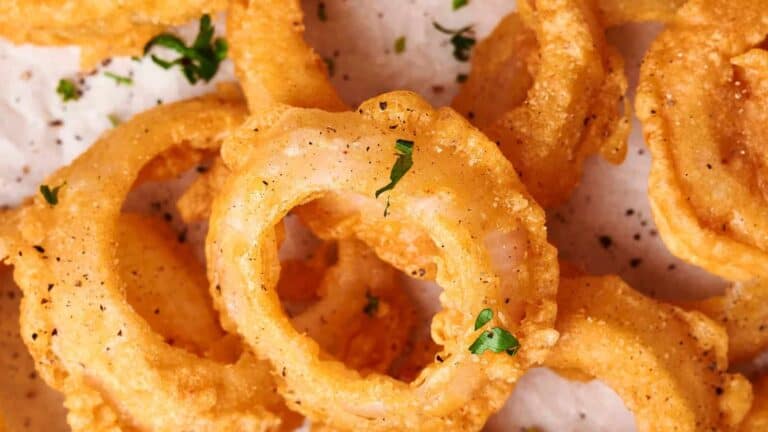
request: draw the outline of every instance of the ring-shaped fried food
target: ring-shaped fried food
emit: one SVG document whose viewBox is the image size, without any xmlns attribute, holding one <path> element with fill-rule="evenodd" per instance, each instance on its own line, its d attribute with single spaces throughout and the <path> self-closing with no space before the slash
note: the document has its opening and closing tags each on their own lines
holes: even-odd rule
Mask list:
<svg viewBox="0 0 768 432">
<path fill-rule="evenodd" d="M 228 23 L 229 38 L 232 43 L 231 55 L 251 110 L 258 110 L 277 103 L 300 107 L 319 108 L 331 111 L 342 111 L 346 109 L 330 82 L 324 65 L 319 57 L 303 39 L 303 16 L 300 3 L 295 0 L 269 0 L 263 1 L 238 0 L 231 2 Z M 345 194 L 330 194 L 314 202 L 295 210 L 317 235 L 329 241 L 346 238 L 359 238 L 372 247 L 381 258 L 414 277 L 434 279 L 435 268 L 428 258 L 434 251 L 429 249 L 431 241 L 407 226 L 393 221 L 373 226 L 367 224 L 366 212 L 376 212 L 378 221 L 379 207 Z M 215 159 L 211 169 L 195 182 L 177 204 L 185 220 L 199 220 L 209 217 L 211 203 L 229 174 L 228 168 Z M 286 56 L 276 63 L 273 54 L 275 46 L 283 47 Z"/>
<path fill-rule="evenodd" d="M 310 418 L 340 429 L 393 430 L 478 430 L 492 413 L 499 409 L 524 369 L 542 360 L 558 337 L 553 328 L 557 267 L 553 249 L 546 241 L 543 212 L 527 194 L 510 164 L 492 143 L 451 109 L 434 110 L 422 99 L 408 92 L 393 92 L 362 103 L 357 112 L 330 113 L 317 110 L 279 107 L 252 116 L 222 148 L 223 158 L 233 173 L 215 202 L 206 247 L 210 278 L 220 290 L 218 301 L 249 345 L 278 371 L 278 385 L 289 406 Z M 388 217 L 384 198 L 377 200 L 379 220 L 399 220 L 424 230 L 436 246 L 437 281 L 443 288 L 442 309 L 432 320 L 432 337 L 445 351 L 410 384 L 374 373 L 364 377 L 336 362 L 321 358 L 317 343 L 296 331 L 283 311 L 275 289 L 279 271 L 273 226 L 293 207 L 329 192 L 353 192 L 374 201 L 374 192 L 386 184 L 396 157 L 395 142 L 412 139 L 413 167 L 388 193 Z M 503 352 L 475 355 L 467 349 L 481 333 L 473 328 L 474 317 L 486 307 L 495 310 L 493 321 L 518 336 L 522 347 L 515 357 Z"/>
<path fill-rule="evenodd" d="M 727 279 L 741 281 L 768 275 L 768 161 L 766 154 L 768 131 L 768 52 L 760 48 L 768 32 L 768 21 L 764 2 L 753 0 L 692 0 L 680 9 L 676 17 L 652 45 L 641 68 L 636 107 L 646 140 L 653 157 L 649 182 L 649 193 L 653 215 L 663 240 L 672 253 L 682 259 Z"/>
<path fill-rule="evenodd" d="M 81 66 L 85 69 L 92 67 L 106 57 L 118 55 L 140 55 L 144 44 L 155 35 L 165 30 L 170 26 L 183 24 L 204 14 L 224 10 L 227 4 L 226 0 L 194 0 L 182 2 L 164 0 L 156 1 L 135 0 L 117 1 L 89 0 L 11 0 L 0 3 L 0 35 L 15 43 L 30 43 L 40 45 L 79 45 L 83 50 L 81 56 Z"/>
<path fill-rule="evenodd" d="M 566 200 L 580 180 L 584 159 L 598 152 L 611 163 L 620 163 L 625 157 L 629 128 L 629 104 L 624 96 L 627 85 L 622 58 L 618 52 L 605 41 L 604 29 L 595 17 L 589 2 L 578 0 L 538 0 L 517 2 L 521 12 L 508 15 L 474 51 L 470 76 L 452 105 L 497 144 L 512 163 L 531 194 L 543 207 L 551 207 Z"/>
<path fill-rule="evenodd" d="M 558 293 L 558 314 L 556 326 L 561 336 L 544 365 L 570 376 L 599 379 L 615 390 L 635 417 L 638 431 L 673 431 L 734 430 L 748 410 L 751 402 L 751 393 L 748 381 L 740 375 L 727 373 L 727 336 L 722 328 L 698 312 L 692 312 L 648 298 L 633 290 L 616 276 L 563 278 Z"/>
<path fill-rule="evenodd" d="M 46 181 L 51 184 L 63 184 L 55 207 L 37 195 L 32 204 L 21 210 L 19 254 L 11 254 L 17 282 L 24 292 L 22 307 L 22 335 L 36 362 L 42 377 L 53 386 L 65 390 L 85 386 L 91 388 L 121 416 L 119 420 L 135 427 L 156 430 L 262 430 L 277 426 L 280 420 L 266 409 L 283 403 L 272 390 L 268 367 L 246 351 L 231 365 L 199 357 L 185 350 L 168 345 L 126 302 L 123 281 L 114 264 L 116 256 L 116 228 L 123 200 L 144 164 L 172 146 L 213 147 L 244 118 L 245 110 L 242 103 L 213 95 L 156 108 L 141 114 L 107 133 L 71 165 L 60 170 Z"/>
</svg>

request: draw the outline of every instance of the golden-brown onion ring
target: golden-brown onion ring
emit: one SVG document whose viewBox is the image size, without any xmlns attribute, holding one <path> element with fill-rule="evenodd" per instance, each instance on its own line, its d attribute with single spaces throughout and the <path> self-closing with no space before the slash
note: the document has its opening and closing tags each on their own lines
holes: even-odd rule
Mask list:
<svg viewBox="0 0 768 432">
<path fill-rule="evenodd" d="M 140 55 L 144 45 L 152 36 L 165 30 L 169 26 L 182 24 L 199 17 L 203 14 L 223 10 L 228 2 L 224 0 L 192 0 L 181 3 L 167 0 L 154 1 L 138 0 L 114 1 L 92 0 L 13 0 L 0 3 L 0 35 L 15 43 L 30 43 L 40 45 L 78 45 L 82 47 L 81 66 L 85 69 L 92 67 L 103 58 L 116 55 Z"/>
<path fill-rule="evenodd" d="M 635 416 L 638 431 L 672 431 L 733 430 L 746 413 L 751 402 L 750 384 L 740 375 L 727 373 L 727 336 L 722 328 L 698 312 L 688 312 L 646 297 L 633 290 L 616 276 L 563 278 L 558 292 L 558 314 L 556 327 L 562 336 L 544 364 L 567 375 L 600 379 L 617 392 Z"/>
<path fill-rule="evenodd" d="M 315 52 L 304 42 L 301 4 L 295 0 L 282 1 L 270 0 L 263 1 L 237 0 L 231 2 L 228 24 L 229 38 L 232 44 L 231 55 L 251 110 L 262 109 L 267 106 L 278 103 L 301 107 L 321 108 L 330 111 L 340 111 L 346 109 L 330 82 L 324 65 Z M 434 251 L 428 249 L 430 241 L 404 225 L 391 222 L 381 227 L 370 227 L 359 214 L 368 211 L 380 212 L 377 205 L 371 206 L 342 194 L 330 194 L 315 202 L 295 210 L 320 237 L 330 241 L 343 238 L 359 238 L 375 249 L 381 258 L 415 277 L 433 279 L 435 270 L 434 264 L 427 261 Z M 185 220 L 191 221 L 207 218 L 210 212 L 210 205 L 228 174 L 228 169 L 217 161 L 213 162 L 212 169 L 198 178 L 177 204 Z M 275 45 L 282 47 L 287 54 L 277 63 L 273 54 Z"/>
<path fill-rule="evenodd" d="M 452 105 L 496 142 L 511 161 L 534 198 L 546 208 L 565 201 L 578 183 L 585 158 L 598 152 L 610 162 L 619 163 L 624 159 L 629 128 L 629 106 L 624 96 L 627 86 L 622 59 L 618 52 L 604 41 L 604 29 L 595 17 L 589 3 L 581 0 L 537 0 L 531 4 L 527 1 L 519 2 L 520 12 L 511 14 L 500 23 L 489 37 L 480 43 L 473 54 L 471 74 Z"/>
<path fill-rule="evenodd" d="M 53 386 L 65 390 L 84 386 L 96 389 L 105 400 L 117 405 L 122 420 L 137 427 L 156 430 L 207 429 L 264 429 L 277 426 L 279 420 L 264 408 L 281 404 L 279 397 L 273 393 L 268 369 L 246 351 L 232 364 L 224 364 L 202 358 L 167 344 L 125 301 L 123 281 L 114 265 L 116 254 L 116 226 L 123 200 L 144 164 L 172 146 L 213 147 L 244 118 L 245 110 L 242 103 L 213 95 L 152 109 L 111 130 L 71 165 L 62 169 L 46 180 L 50 184 L 67 184 L 60 191 L 58 204 L 52 207 L 37 195 L 31 205 L 23 209 L 20 230 L 23 240 L 18 254 L 11 254 L 16 280 L 24 292 L 22 307 L 22 335 L 44 379 Z M 31 245 L 40 245 L 46 252 L 38 252 Z M 145 403 L 150 394 L 152 403 Z"/>
<path fill-rule="evenodd" d="M 250 346 L 274 365 L 280 390 L 289 406 L 310 418 L 341 429 L 391 430 L 462 430 L 480 428 L 489 415 L 500 408 L 516 380 L 530 365 L 541 362 L 558 335 L 552 328 L 557 271 L 553 248 L 546 241 L 543 212 L 527 194 L 510 164 L 491 142 L 450 109 L 436 110 L 409 92 L 394 92 L 368 100 L 356 112 L 334 113 L 278 106 L 266 114 L 256 113 L 222 149 L 223 158 L 233 173 L 214 204 L 206 250 L 209 263 L 209 278 L 219 286 L 221 298 L 215 300 L 227 313 Z M 413 167 L 388 194 L 389 216 L 384 217 L 385 199 L 376 200 L 378 211 L 365 216 L 411 224 L 429 235 L 437 247 L 437 282 L 443 287 L 442 310 L 432 320 L 432 338 L 443 346 L 442 361 L 433 362 L 410 384 L 377 374 L 363 377 L 338 362 L 322 359 L 316 342 L 296 331 L 282 310 L 275 288 L 279 271 L 273 226 L 293 207 L 328 192 L 354 192 L 373 201 L 374 191 L 386 183 L 395 158 L 394 143 L 403 138 L 413 140 Z M 472 328 L 475 316 L 486 307 L 495 309 L 494 322 L 519 336 L 522 350 L 516 355 L 486 353 L 477 357 L 467 349 L 479 333 Z"/>
<path fill-rule="evenodd" d="M 768 32 L 765 2 L 754 0 L 692 0 L 682 7 L 668 28 L 654 42 L 642 66 L 636 104 L 646 140 L 653 156 L 649 184 L 649 194 L 654 218 L 664 241 L 671 252 L 680 258 L 730 280 L 743 281 L 768 274 L 768 169 L 765 163 L 768 110 L 768 88 L 765 84 L 768 71 L 765 51 L 758 48 Z"/>
</svg>

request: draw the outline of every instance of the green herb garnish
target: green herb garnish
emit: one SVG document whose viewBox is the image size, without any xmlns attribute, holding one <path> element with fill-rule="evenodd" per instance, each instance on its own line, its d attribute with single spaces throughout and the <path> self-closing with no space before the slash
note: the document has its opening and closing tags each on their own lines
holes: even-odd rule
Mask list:
<svg viewBox="0 0 768 432">
<path fill-rule="evenodd" d="M 108 71 L 104 72 L 104 76 L 105 76 L 112 79 L 116 82 L 117 85 L 131 85 L 133 84 L 133 80 L 129 77 L 118 75 L 112 72 Z"/>
<path fill-rule="evenodd" d="M 326 6 L 324 2 L 319 2 L 318 4 L 317 11 L 317 15 L 319 20 L 323 22 L 327 21 L 327 19 Z"/>
<path fill-rule="evenodd" d="M 519 341 L 508 331 L 499 327 L 494 327 L 489 330 L 483 331 L 469 347 L 469 351 L 474 354 L 480 355 L 489 350 L 495 353 L 505 352 L 509 355 L 515 355 L 520 347 Z M 478 315 L 475 322 L 474 329 L 477 330 L 487 324 L 493 318 L 493 313 L 491 309 L 485 308 Z"/>
<path fill-rule="evenodd" d="M 72 80 L 68 79 L 60 79 L 57 86 L 56 91 L 60 96 L 63 102 L 66 102 L 72 100 L 78 100 L 81 94 L 81 93 L 76 84 Z"/>
<path fill-rule="evenodd" d="M 375 193 L 375 197 L 378 198 L 381 194 L 394 188 L 395 186 L 413 165 L 412 153 L 414 142 L 402 139 L 398 139 L 395 144 L 395 147 L 398 157 L 391 170 L 390 177 L 390 183 L 379 189 Z"/>
<path fill-rule="evenodd" d="M 121 120 L 116 114 L 112 113 L 107 116 L 113 128 L 117 126 L 122 122 Z"/>
<path fill-rule="evenodd" d="M 62 183 L 62 184 L 51 189 L 48 185 L 41 185 L 39 189 L 41 194 L 47 203 L 53 206 L 57 205 L 59 200 L 58 198 L 58 194 L 61 188 L 65 186 L 66 182 Z"/>
<path fill-rule="evenodd" d="M 452 0 L 452 8 L 454 11 L 459 9 L 469 4 L 469 0 Z"/>
<path fill-rule="evenodd" d="M 467 35 L 472 31 L 472 26 L 468 26 L 455 30 L 449 29 L 444 27 L 437 22 L 433 22 L 433 27 L 441 32 L 452 36 L 450 41 L 454 48 L 453 54 L 456 59 L 462 62 L 468 61 L 470 57 L 470 52 L 472 48 L 476 43 L 476 39 Z"/>
<path fill-rule="evenodd" d="M 184 75 L 192 85 L 201 79 L 208 82 L 216 73 L 222 60 L 226 59 L 228 48 L 227 42 L 223 38 L 212 39 L 215 30 L 211 23 L 211 18 L 208 14 L 201 16 L 198 35 L 190 48 L 176 35 L 164 33 L 154 37 L 144 46 L 144 55 L 148 54 L 152 47 L 156 45 L 162 46 L 178 52 L 182 56 L 170 62 L 159 58 L 152 53 L 151 57 L 154 63 L 167 70 L 176 65 L 180 66 Z"/>
<path fill-rule="evenodd" d="M 491 309 L 487 308 L 481 311 L 478 315 L 475 322 L 474 327 L 475 331 L 479 329 L 489 322 L 493 318 L 493 313 Z"/>
<path fill-rule="evenodd" d="M 395 40 L 394 47 L 395 53 L 399 54 L 404 52 L 406 48 L 406 40 L 405 36 L 401 36 Z"/>
<path fill-rule="evenodd" d="M 366 292 L 367 303 L 363 309 L 363 312 L 369 316 L 373 317 L 377 313 L 379 305 L 379 298 L 370 294 L 370 292 Z"/>
</svg>

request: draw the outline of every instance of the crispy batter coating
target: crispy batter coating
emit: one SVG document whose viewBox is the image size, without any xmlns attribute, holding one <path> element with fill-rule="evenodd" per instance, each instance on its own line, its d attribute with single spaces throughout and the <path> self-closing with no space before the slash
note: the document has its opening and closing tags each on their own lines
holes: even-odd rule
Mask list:
<svg viewBox="0 0 768 432">
<path fill-rule="evenodd" d="M 748 381 L 740 375 L 727 373 L 727 337 L 724 329 L 698 312 L 691 312 L 648 298 L 633 290 L 616 276 L 563 278 L 558 294 L 558 314 L 556 327 L 561 337 L 545 364 L 571 377 L 598 378 L 615 390 L 635 416 L 638 431 L 673 431 L 734 430 L 749 409 L 752 394 Z"/>
<path fill-rule="evenodd" d="M 143 165 L 172 146 L 207 148 L 218 146 L 220 139 L 242 121 L 245 111 L 243 104 L 214 95 L 159 107 L 139 115 L 107 133 L 71 165 L 58 171 L 46 181 L 51 184 L 67 184 L 59 193 L 59 203 L 52 207 L 39 196 L 22 211 L 20 254 L 12 254 L 16 280 L 26 296 L 22 305 L 22 334 L 43 378 L 54 387 L 66 392 L 90 388 L 95 394 L 81 394 L 67 406 L 84 406 L 105 427 L 122 422 L 141 429 L 172 430 L 205 428 L 260 430 L 277 427 L 280 420 L 265 407 L 279 406 L 282 402 L 272 390 L 269 369 L 246 351 L 233 363 L 225 364 L 199 357 L 183 349 L 168 345 L 126 301 L 124 281 L 115 267 L 117 226 L 121 205 Z M 108 418 L 100 414 L 108 408 L 119 414 L 119 418 Z M 32 245 L 40 245 L 46 252 L 37 252 Z M 145 403 L 149 394 L 153 403 Z"/>
<path fill-rule="evenodd" d="M 345 110 L 345 106 L 330 83 L 324 62 L 303 39 L 304 27 L 301 5 L 298 0 L 232 0 L 229 5 L 227 26 L 232 58 L 251 111 L 276 103 L 281 103 L 301 107 L 320 108 L 333 111 Z"/>
<path fill-rule="evenodd" d="M 595 0 L 595 12 L 601 23 L 607 27 L 617 26 L 630 22 L 657 21 L 667 22 L 672 20 L 678 8 L 684 4 L 686 0 Z"/>
<path fill-rule="evenodd" d="M 768 275 L 768 170 L 766 166 L 768 88 L 766 78 L 768 71 L 768 55 L 761 47 L 768 32 L 768 11 L 761 0 L 692 0 L 681 8 L 675 18 L 653 44 L 642 66 L 636 106 L 646 140 L 653 157 L 649 185 L 649 192 L 654 218 L 664 241 L 671 252 L 680 258 L 730 280 L 743 281 Z"/>
<path fill-rule="evenodd" d="M 751 408 L 748 414 L 739 428 L 739 432 L 760 432 L 768 430 L 768 376 L 763 376 L 754 383 L 754 400 Z"/>
<path fill-rule="evenodd" d="M 206 250 L 209 263 L 209 278 L 222 290 L 215 300 L 251 347 L 279 370 L 278 385 L 289 406 L 314 420 L 345 430 L 469 430 L 481 428 L 488 416 L 500 408 L 516 380 L 528 366 L 541 362 L 558 335 L 552 330 L 557 269 L 554 250 L 546 241 L 543 212 L 527 194 L 510 165 L 494 145 L 451 109 L 436 110 L 409 92 L 393 92 L 368 100 L 356 112 L 338 113 L 278 106 L 264 113 L 255 113 L 222 148 L 223 159 L 233 173 L 214 204 Z M 361 199 L 376 203 L 376 210 L 360 216 L 383 224 L 404 222 L 420 229 L 436 245 L 437 282 L 445 289 L 441 297 L 443 308 L 432 320 L 432 338 L 443 347 L 442 359 L 429 364 L 413 382 L 406 383 L 378 374 L 363 376 L 338 362 L 322 358 L 316 342 L 296 331 L 283 311 L 275 289 L 279 271 L 273 226 L 292 208 L 326 192 L 356 192 Z M 522 347 L 516 356 L 488 352 L 478 356 L 467 349 L 480 332 L 472 329 L 476 315 L 487 306 L 496 310 L 493 323 L 504 327 L 519 337 Z M 395 141 L 413 139 L 413 167 L 386 196 L 374 199 L 374 191 L 386 184 L 395 159 Z M 388 216 L 383 214 L 388 201 Z"/>
<path fill-rule="evenodd" d="M 768 281 L 761 278 L 746 282 L 738 282 L 727 288 L 724 295 L 710 298 L 700 301 L 684 303 L 685 307 L 700 311 L 719 323 L 726 329 L 728 336 L 728 359 L 733 363 L 752 359 L 768 348 Z"/>
<path fill-rule="evenodd" d="M 565 201 L 580 180 L 584 159 L 598 152 L 610 162 L 619 163 L 624 159 L 629 128 L 629 106 L 624 96 L 627 86 L 622 57 L 605 40 L 603 27 L 596 17 L 589 2 L 578 0 L 539 0 L 519 2 L 520 13 L 510 13 L 474 51 L 470 76 L 452 105 L 494 141 L 511 161 L 527 188 L 538 202 L 546 208 Z"/>
</svg>

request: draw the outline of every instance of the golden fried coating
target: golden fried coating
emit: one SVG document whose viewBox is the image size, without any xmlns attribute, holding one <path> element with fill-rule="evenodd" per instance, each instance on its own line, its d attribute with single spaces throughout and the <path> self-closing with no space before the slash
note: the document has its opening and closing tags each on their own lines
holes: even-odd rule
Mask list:
<svg viewBox="0 0 768 432">
<path fill-rule="evenodd" d="M 756 0 L 692 0 L 682 7 L 667 29 L 654 42 L 642 66 L 636 104 L 646 140 L 653 157 L 649 183 L 649 194 L 654 218 L 664 241 L 671 252 L 680 258 L 730 280 L 743 281 L 768 275 L 768 170 L 766 166 L 768 87 L 765 83 L 768 70 L 767 54 L 761 47 L 768 32 L 768 15 L 764 2 Z"/>
<path fill-rule="evenodd" d="M 699 310 L 723 326 L 728 334 L 728 356 L 730 361 L 734 363 L 752 359 L 768 348 L 768 281 L 761 278 L 745 282 L 738 282 L 727 288 L 724 295 L 698 301 L 684 303 L 683 307 Z"/>
<path fill-rule="evenodd" d="M 453 103 L 454 107 L 493 140 L 510 160 L 531 194 L 543 207 L 551 207 L 566 200 L 581 177 L 583 161 L 589 156 L 598 153 L 610 162 L 619 163 L 625 158 L 630 110 L 624 96 L 627 86 L 622 58 L 615 49 L 605 42 L 603 25 L 596 18 L 589 2 L 578 0 L 533 0 L 519 2 L 520 12 L 510 14 L 496 28 L 491 35 L 478 45 L 472 57 L 472 71 Z"/>
<path fill-rule="evenodd" d="M 278 388 L 289 406 L 310 418 L 344 430 L 464 430 L 481 428 L 490 414 L 499 409 L 512 389 L 513 383 L 530 365 L 542 361 L 558 335 L 552 330 L 557 269 L 554 250 L 546 241 L 543 212 L 529 196 L 499 149 L 451 109 L 436 110 L 409 92 L 393 92 L 368 100 L 356 112 L 336 113 L 279 106 L 266 113 L 255 113 L 222 148 L 222 155 L 232 174 L 214 204 L 206 247 L 210 279 L 222 290 L 215 300 L 250 346 L 278 370 Z M 355 192 L 360 200 L 375 203 L 376 211 L 362 211 L 360 217 L 384 226 L 390 223 L 408 223 L 422 231 L 436 246 L 437 281 L 443 288 L 442 309 L 432 320 L 432 338 L 442 346 L 441 359 L 429 364 L 413 382 L 405 383 L 380 374 L 361 375 L 338 362 L 322 358 L 317 342 L 296 331 L 282 309 L 275 288 L 279 274 L 274 226 L 292 207 L 329 192 Z M 522 346 L 516 356 L 503 352 L 475 355 L 467 348 L 483 333 L 472 326 L 476 316 L 484 307 L 496 310 L 491 324 L 504 327 L 517 336 Z M 412 140 L 413 166 L 386 195 L 376 199 L 373 192 L 385 185 L 396 160 L 395 143 L 404 139 Z"/>
<path fill-rule="evenodd" d="M 762 376 L 754 385 L 754 400 L 751 409 L 738 430 L 740 432 L 760 432 L 768 430 L 768 376 Z"/>
<path fill-rule="evenodd" d="M 562 336 L 544 364 L 569 376 L 600 379 L 616 391 L 636 418 L 638 431 L 671 431 L 734 430 L 749 409 L 752 395 L 748 381 L 740 375 L 727 373 L 727 337 L 724 329 L 698 312 L 688 312 L 646 297 L 634 291 L 616 276 L 562 278 L 558 296 L 558 314 L 556 327 Z"/>
</svg>

